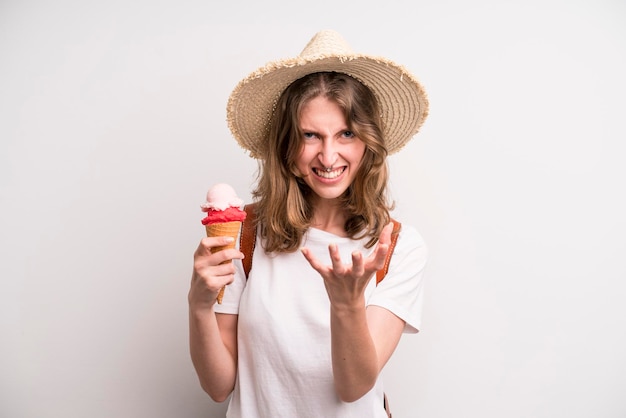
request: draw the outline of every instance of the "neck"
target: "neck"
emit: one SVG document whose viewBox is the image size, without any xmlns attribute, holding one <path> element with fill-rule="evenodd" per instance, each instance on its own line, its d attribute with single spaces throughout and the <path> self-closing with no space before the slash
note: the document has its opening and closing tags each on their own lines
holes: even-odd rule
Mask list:
<svg viewBox="0 0 626 418">
<path fill-rule="evenodd" d="M 339 236 L 347 236 L 344 227 L 346 219 L 345 211 L 341 207 L 338 202 L 325 200 L 320 200 L 314 204 L 314 214 L 311 222 L 311 226 Z"/>
</svg>

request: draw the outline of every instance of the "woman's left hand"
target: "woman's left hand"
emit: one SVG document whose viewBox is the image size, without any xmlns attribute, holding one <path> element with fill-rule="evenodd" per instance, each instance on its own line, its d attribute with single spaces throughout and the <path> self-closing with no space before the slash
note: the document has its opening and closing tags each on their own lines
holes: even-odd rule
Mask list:
<svg viewBox="0 0 626 418">
<path fill-rule="evenodd" d="M 364 291 L 375 272 L 383 267 L 391 240 L 391 234 L 393 227 L 393 223 L 389 223 L 382 231 L 375 249 L 369 256 L 365 257 L 359 250 L 352 253 L 352 264 L 343 264 L 337 244 L 329 244 L 329 252 L 332 264 L 324 265 L 306 248 L 302 248 L 302 253 L 310 264 L 322 277 L 332 305 L 336 307 L 343 307 L 362 306 Z"/>
</svg>

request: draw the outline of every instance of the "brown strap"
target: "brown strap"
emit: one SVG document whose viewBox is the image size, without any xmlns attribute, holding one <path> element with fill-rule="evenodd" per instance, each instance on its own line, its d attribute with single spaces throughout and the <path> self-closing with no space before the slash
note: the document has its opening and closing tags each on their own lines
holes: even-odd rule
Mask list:
<svg viewBox="0 0 626 418">
<path fill-rule="evenodd" d="M 242 226 L 242 231 L 240 235 L 240 251 L 244 253 L 244 258 L 242 261 L 246 279 L 247 279 L 252 266 L 252 261 L 256 239 L 256 217 L 255 208 L 256 204 L 254 203 L 243 206 L 247 214 Z"/>
<path fill-rule="evenodd" d="M 247 214 L 246 218 L 243 222 L 242 231 L 240 235 L 240 251 L 244 253 L 244 258 L 242 262 L 246 279 L 248 278 L 251 269 L 254 250 L 256 242 L 256 235 L 257 229 L 256 220 L 255 203 L 243 206 Z M 393 219 L 394 227 L 391 236 L 391 241 L 385 261 L 384 267 L 376 273 L 376 284 L 378 285 L 384 278 L 388 271 L 390 262 L 398 237 L 402 225 L 397 221 Z"/>
<path fill-rule="evenodd" d="M 391 242 L 386 256 L 385 263 L 382 269 L 377 271 L 376 276 L 376 283 L 377 285 L 383 280 L 387 273 L 389 268 L 391 257 L 395 248 L 401 227 L 401 223 L 393 219 L 392 220 L 394 226 L 391 235 Z"/>
</svg>

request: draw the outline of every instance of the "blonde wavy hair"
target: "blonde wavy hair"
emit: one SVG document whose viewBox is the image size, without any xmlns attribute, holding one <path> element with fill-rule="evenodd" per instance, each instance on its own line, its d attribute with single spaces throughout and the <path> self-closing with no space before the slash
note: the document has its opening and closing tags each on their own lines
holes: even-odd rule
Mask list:
<svg viewBox="0 0 626 418">
<path fill-rule="evenodd" d="M 358 172 L 353 182 L 339 199 L 348 216 L 344 226 L 347 236 L 353 239 L 369 237 L 366 247 L 371 248 L 376 242 L 383 228 L 390 220 L 390 212 L 393 208 L 393 202 L 389 200 L 387 186 L 388 181 L 387 152 L 383 136 L 380 112 L 375 96 L 366 86 L 348 75 L 332 72 L 317 72 L 294 81 L 280 96 L 273 114 L 267 140 L 268 145 L 266 157 L 260 161 L 256 187 L 252 192 L 253 199 L 257 202 L 256 210 L 261 236 L 264 240 L 264 247 L 266 252 L 293 252 L 297 250 L 306 231 L 310 227 L 313 214 L 312 191 L 299 176 L 296 166 L 296 161 L 302 149 L 302 133 L 299 127 L 299 119 L 302 109 L 311 99 L 322 96 L 336 103 L 343 109 L 349 130 L 365 143 L 366 149 Z"/>
</svg>

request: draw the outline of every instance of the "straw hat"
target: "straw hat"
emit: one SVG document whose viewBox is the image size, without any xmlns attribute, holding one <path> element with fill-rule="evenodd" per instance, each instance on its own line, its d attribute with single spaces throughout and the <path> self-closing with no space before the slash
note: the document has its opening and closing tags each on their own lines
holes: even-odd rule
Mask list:
<svg viewBox="0 0 626 418">
<path fill-rule="evenodd" d="M 267 137 L 271 116 L 280 95 L 294 81 L 310 73 L 325 71 L 344 73 L 360 81 L 370 89 L 378 100 L 382 115 L 384 137 L 389 154 L 399 151 L 418 131 L 428 114 L 428 100 L 424 89 L 415 77 L 404 67 L 384 58 L 354 53 L 344 39 L 336 31 L 324 30 L 316 34 L 297 57 L 268 63 L 240 81 L 231 94 L 227 106 L 227 119 L 230 130 L 240 145 L 247 150 L 253 158 L 262 159 L 265 154 Z"/>
</svg>

